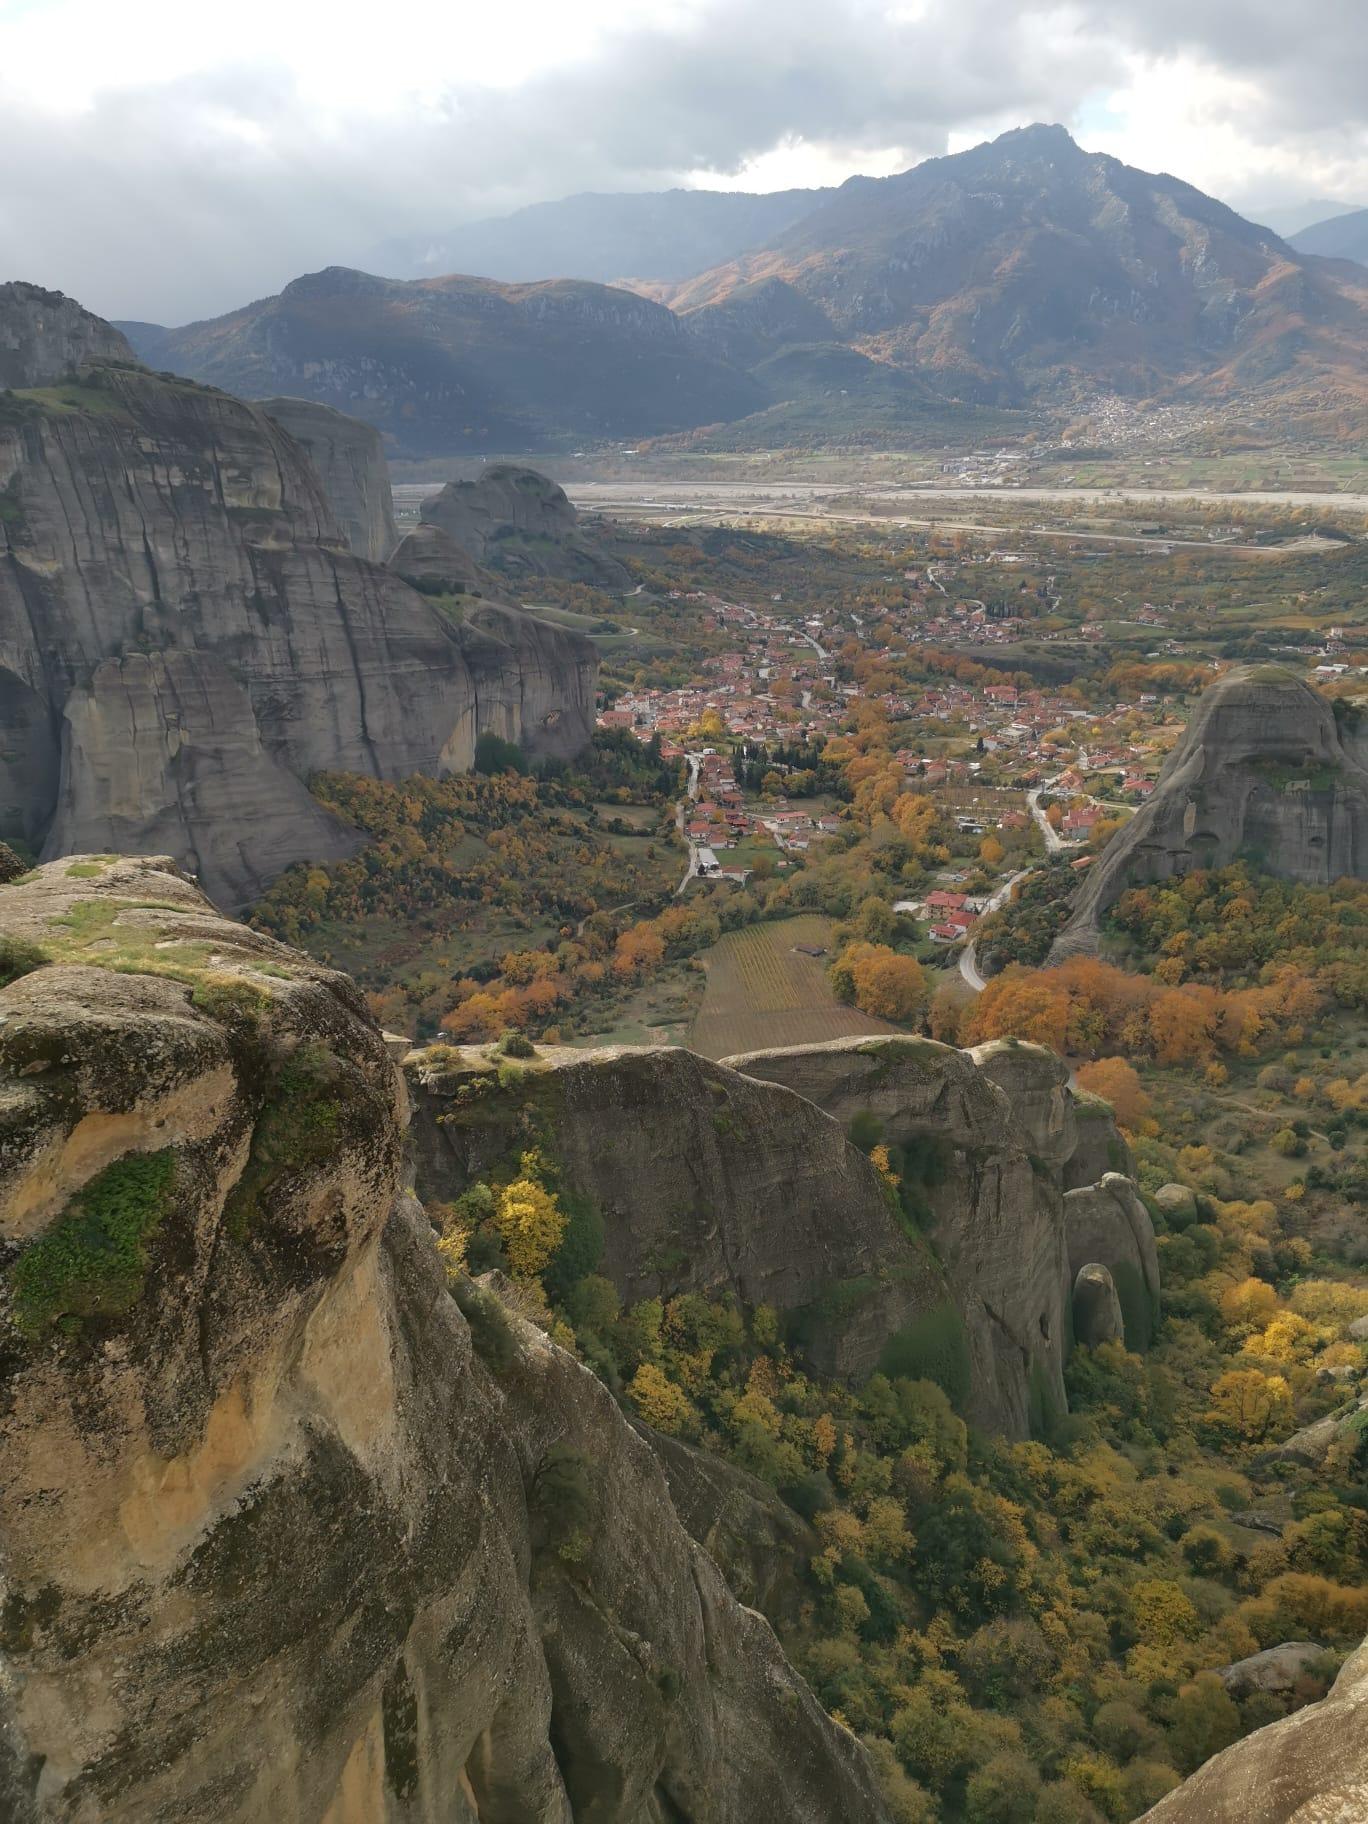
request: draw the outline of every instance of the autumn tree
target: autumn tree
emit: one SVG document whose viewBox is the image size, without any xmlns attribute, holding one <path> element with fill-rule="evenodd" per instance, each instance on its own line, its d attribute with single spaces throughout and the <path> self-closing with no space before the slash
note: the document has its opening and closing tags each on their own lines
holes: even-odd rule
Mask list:
<svg viewBox="0 0 1368 1824">
<path fill-rule="evenodd" d="M 1079 1066 L 1076 1076 L 1078 1086 L 1110 1103 L 1120 1124 L 1133 1132 L 1149 1112 L 1151 1104 L 1134 1067 L 1126 1059 L 1108 1056 Z"/>
</svg>

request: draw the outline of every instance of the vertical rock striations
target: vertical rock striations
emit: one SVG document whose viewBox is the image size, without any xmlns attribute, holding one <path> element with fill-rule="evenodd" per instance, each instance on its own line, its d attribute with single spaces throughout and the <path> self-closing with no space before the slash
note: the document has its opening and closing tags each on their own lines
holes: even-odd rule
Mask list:
<svg viewBox="0 0 1368 1824">
<path fill-rule="evenodd" d="M 317 770 L 345 770 L 387 779 L 468 769 L 478 733 L 491 727 L 536 754 L 572 755 L 592 731 L 596 659 L 591 643 L 502 607 L 487 625 L 463 626 L 393 573 L 352 554 L 302 447 L 262 410 L 215 391 L 124 367 L 96 366 L 54 399 L 22 391 L 0 396 L 0 709 L 7 737 L 0 775 L 0 838 L 14 835 L 54 856 L 79 848 L 171 849 L 224 905 L 243 905 L 288 861 L 346 853 L 352 839 L 308 799 L 303 783 Z"/>
<path fill-rule="evenodd" d="M 1203 693 L 1182 738 L 1164 766 L 1153 796 L 1116 835 L 1086 874 L 1069 920 L 1050 953 L 1053 961 L 1096 948 L 1103 916 L 1126 889 L 1242 859 L 1280 878 L 1325 885 L 1343 877 L 1368 878 L 1368 769 L 1354 740 L 1345 736 L 1330 702 L 1294 673 L 1275 664 L 1233 667 Z"/>
<path fill-rule="evenodd" d="M 63 294 L 17 281 L 0 284 L 0 388 L 31 388 L 48 386 L 63 380 L 93 360 L 135 361 L 134 352 L 122 333 Z"/>
<path fill-rule="evenodd" d="M 406 1099 L 402 1081 L 352 984 L 273 941 L 225 922 L 165 860 L 88 861 L 0 886 L 5 929 L 53 959 L 0 991 L 0 1340 L 7 1390 L 0 1416 L 0 1816 L 21 1824 L 572 1824 L 663 1824 L 667 1820 L 888 1823 L 861 1748 L 823 1713 L 758 1615 L 737 1605 L 713 1562 L 682 1525 L 658 1459 L 590 1372 L 517 1317 L 485 1317 L 475 1333 L 450 1295 L 427 1222 L 402 1188 Z"/>
<path fill-rule="evenodd" d="M 388 471 L 381 436 L 374 427 L 324 405 L 304 399 L 281 397 L 261 401 L 261 408 L 303 446 L 320 480 L 351 551 L 377 565 L 386 562 L 398 542 Z"/>
</svg>

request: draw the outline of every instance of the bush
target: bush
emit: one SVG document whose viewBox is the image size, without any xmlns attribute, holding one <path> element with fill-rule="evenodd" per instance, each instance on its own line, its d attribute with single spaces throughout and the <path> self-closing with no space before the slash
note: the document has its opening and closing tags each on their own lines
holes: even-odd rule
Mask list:
<svg viewBox="0 0 1368 1824">
<path fill-rule="evenodd" d="M 6 987 L 15 980 L 44 966 L 49 960 L 45 952 L 35 946 L 17 938 L 0 936 L 0 988 Z"/>
<path fill-rule="evenodd" d="M 478 736 L 475 747 L 473 769 L 478 774 L 495 775 L 510 771 L 525 775 L 528 770 L 527 758 L 520 747 L 486 730 Z"/>
</svg>

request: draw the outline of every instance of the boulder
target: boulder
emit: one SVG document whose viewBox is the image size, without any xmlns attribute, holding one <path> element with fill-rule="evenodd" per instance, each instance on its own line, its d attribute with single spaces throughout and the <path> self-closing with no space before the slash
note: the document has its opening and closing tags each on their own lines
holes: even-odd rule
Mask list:
<svg viewBox="0 0 1368 1824">
<path fill-rule="evenodd" d="M 384 1040 L 351 982 L 262 935 L 224 921 L 166 859 L 88 860 L 0 886 L 4 928 L 53 957 L 0 991 L 0 1336 L 7 1390 L 0 1416 L 0 1537 L 6 1592 L 0 1632 L 0 1815 L 10 1824 L 346 1824 L 676 1820 L 889 1823 L 863 1749 L 817 1704 L 760 1615 L 740 1604 L 681 1520 L 660 1461 L 593 1374 L 487 1292 L 446 1275 L 424 1214 L 404 1189 L 407 1095 Z M 722 1535 L 749 1526 L 741 1509 L 694 1495 Z"/>
<path fill-rule="evenodd" d="M 1087 1263 L 1100 1262 L 1110 1272 L 1124 1317 L 1126 1346 L 1135 1352 L 1149 1348 L 1159 1310 L 1160 1285 L 1157 1249 L 1150 1215 L 1133 1182 L 1117 1173 L 1107 1173 L 1098 1184 L 1066 1192 L 1063 1201 L 1069 1268 L 1075 1276 Z"/>
<path fill-rule="evenodd" d="M 964 1324 L 972 1367 L 970 1416 L 985 1427 L 1021 1437 L 1064 1408 L 1063 1363 L 1072 1280 L 1065 1252 L 1059 1172 L 1049 1160 L 1066 1158 L 1075 1143 L 1066 1071 L 1058 1059 L 1038 1046 L 990 1046 L 964 1052 L 926 1039 L 897 1036 L 847 1039 L 738 1056 L 728 1062 L 746 1075 L 787 1085 L 847 1126 L 858 1116 L 874 1116 L 882 1137 L 903 1150 L 903 1169 Z"/>
<path fill-rule="evenodd" d="M 1001 1088 L 1007 1096 L 1016 1119 L 1026 1135 L 1030 1155 L 1052 1167 L 1062 1168 L 1077 1149 L 1076 1100 L 1069 1086 L 1069 1070 L 1060 1057 L 1044 1047 L 1004 1038 L 972 1048 L 969 1054 L 981 1074 Z"/>
<path fill-rule="evenodd" d="M 617 591 L 629 585 L 627 567 L 584 533 L 577 512 L 561 487 L 539 471 L 506 462 L 486 465 L 475 480 L 453 480 L 422 503 L 421 520 L 444 530 L 477 563 L 509 577 L 557 576 Z"/>
<path fill-rule="evenodd" d="M 1094 1262 L 1083 1265 L 1079 1270 L 1074 1283 L 1072 1309 L 1075 1340 L 1080 1346 L 1095 1347 L 1103 1343 L 1124 1342 L 1125 1336 L 1121 1307 L 1111 1274 L 1103 1264 Z"/>
<path fill-rule="evenodd" d="M 1213 1757 L 1145 1815 L 1145 1824 L 1360 1824 L 1368 1814 L 1368 1647 L 1366 1643 L 1346 1662 L 1327 1697 L 1257 1731 Z"/>
<path fill-rule="evenodd" d="M 1238 1700 L 1258 1692 L 1280 1695 L 1290 1692 L 1311 1668 L 1326 1657 L 1326 1649 L 1317 1643 L 1302 1641 L 1281 1643 L 1240 1660 L 1221 1669 L 1219 1675 L 1227 1691 Z"/>
<path fill-rule="evenodd" d="M 480 1048 L 438 1046 L 404 1061 L 415 1108 L 414 1137 L 419 1195 L 445 1201 L 510 1159 L 537 1134 L 571 1188 L 591 1204 L 603 1226 L 602 1271 L 627 1303 L 688 1292 L 734 1296 L 747 1306 L 768 1305 L 787 1316 L 820 1371 L 859 1379 L 873 1372 L 890 1337 L 946 1301 L 945 1279 L 929 1248 L 910 1239 L 899 1224 L 879 1175 L 838 1124 L 799 1096 L 679 1049 L 610 1047 L 590 1051 L 540 1046 L 536 1058 L 497 1079 L 497 1062 Z"/>
<path fill-rule="evenodd" d="M 1129 1144 L 1118 1127 L 1112 1106 L 1103 1099 L 1075 1087 L 1073 1091 L 1076 1143 L 1063 1168 L 1063 1186 L 1067 1191 L 1098 1182 L 1107 1172 L 1118 1172 L 1130 1178 L 1135 1176 L 1134 1161 Z"/>
<path fill-rule="evenodd" d="M 1160 1187 L 1154 1194 L 1156 1208 L 1170 1226 L 1179 1229 L 1185 1228 L 1197 1219 L 1198 1209 L 1196 1194 L 1189 1188 L 1176 1183 L 1169 1183 Z"/>
</svg>

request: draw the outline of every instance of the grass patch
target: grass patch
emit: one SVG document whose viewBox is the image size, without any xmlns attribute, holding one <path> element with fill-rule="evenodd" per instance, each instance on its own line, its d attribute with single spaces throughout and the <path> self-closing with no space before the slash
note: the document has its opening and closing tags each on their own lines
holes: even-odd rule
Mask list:
<svg viewBox="0 0 1368 1824">
<path fill-rule="evenodd" d="M 15 980 L 44 966 L 49 960 L 47 953 L 39 947 L 17 938 L 0 936 L 0 988 L 6 987 Z"/>
<path fill-rule="evenodd" d="M 120 1315 L 131 1309 L 142 1292 L 147 1265 L 146 1247 L 170 1207 L 175 1159 L 170 1149 L 155 1153 L 131 1154 L 108 1166 L 79 1193 L 52 1229 L 26 1248 L 11 1271 L 14 1320 L 23 1335 L 36 1340 L 54 1321 L 74 1331 L 86 1317 Z"/>
</svg>

